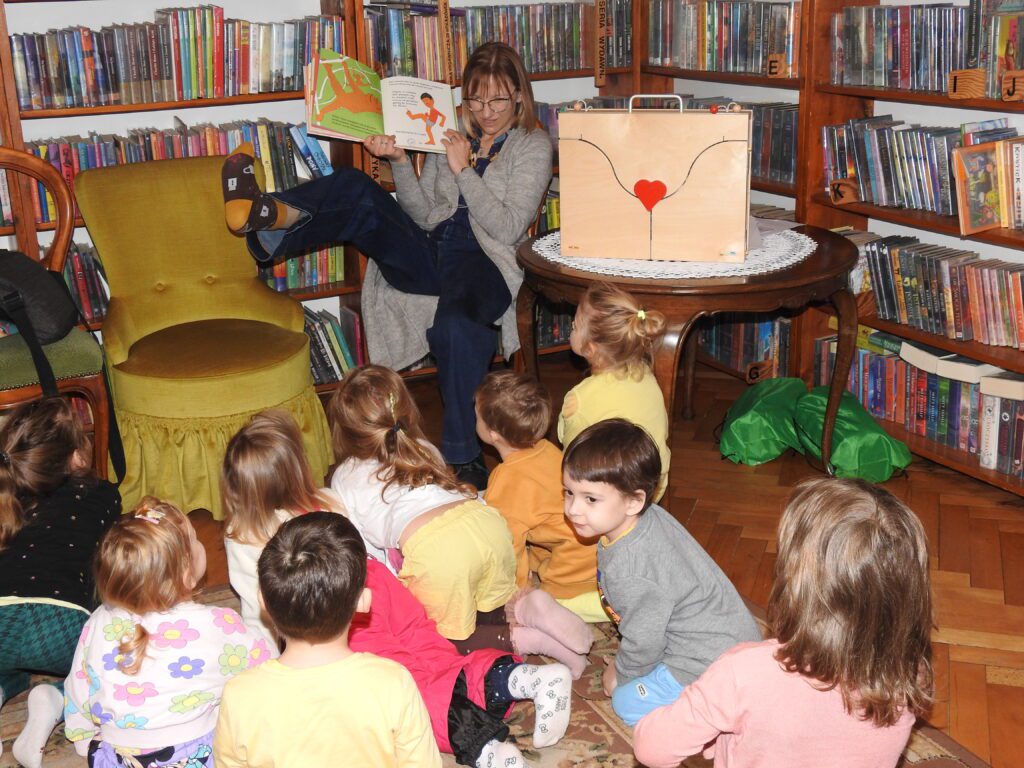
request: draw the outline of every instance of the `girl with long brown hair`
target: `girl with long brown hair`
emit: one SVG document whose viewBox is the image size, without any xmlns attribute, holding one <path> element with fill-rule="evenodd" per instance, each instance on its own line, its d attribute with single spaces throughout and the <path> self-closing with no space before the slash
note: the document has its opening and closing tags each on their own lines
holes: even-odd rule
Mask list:
<svg viewBox="0 0 1024 768">
<path fill-rule="evenodd" d="M 422 431 L 420 413 L 400 376 L 389 369 L 371 364 L 349 373 L 328 404 L 335 453 L 340 462 L 331 481 L 371 554 L 388 564 L 424 607 L 443 637 L 462 642 L 474 634 L 474 644 L 494 645 L 499 634 L 520 654 L 544 653 L 566 664 L 577 678 L 581 672 L 593 637 L 584 622 L 541 590 L 516 591 L 516 564 L 511 534 L 499 511 L 479 501 L 471 486 L 459 482 Z M 493 636 L 483 626 L 476 636 L 478 613 L 486 614 L 503 607 L 512 629 L 499 619 Z"/>
<path fill-rule="evenodd" d="M 222 689 L 229 678 L 270 658 L 272 650 L 264 640 L 247 631 L 240 616 L 231 609 L 193 603 L 193 594 L 206 569 L 205 551 L 187 517 L 174 505 L 146 496 L 132 512 L 118 520 L 101 542 L 95 564 L 95 583 L 102 605 L 91 615 L 80 636 L 71 671 L 65 683 L 68 704 L 65 734 L 92 768 L 121 768 L 125 765 L 168 766 L 213 766 L 212 741 Z"/>
<path fill-rule="evenodd" d="M 344 504 L 336 494 L 315 482 L 306 458 L 299 428 L 292 417 L 285 411 L 269 410 L 255 415 L 228 443 L 222 467 L 221 484 L 222 501 L 226 516 L 225 545 L 230 583 L 240 597 L 242 618 L 249 627 L 273 643 L 278 639 L 263 621 L 258 598 L 258 558 L 265 545 L 282 524 L 293 517 L 314 511 L 345 513 Z"/>
<path fill-rule="evenodd" d="M 651 768 L 670 768 L 714 741 L 715 766 L 818 766 L 828 762 L 828 754 L 849 768 L 896 766 L 916 717 L 926 715 L 932 702 L 931 631 L 933 624 L 927 541 L 922 525 L 912 511 L 888 491 L 859 480 L 817 478 L 798 485 L 780 521 L 775 579 L 767 610 L 772 640 L 743 644 L 725 653 L 672 704 L 653 711 L 636 725 L 633 744 L 637 758 Z"/>
<path fill-rule="evenodd" d="M 223 176 L 226 222 L 231 230 L 246 237 L 249 248 L 258 261 L 294 256 L 315 247 L 351 241 L 370 259 L 363 287 L 362 311 L 371 360 L 398 370 L 430 354 L 436 359 L 444 407 L 441 453 L 460 477 L 482 490 L 487 478 L 475 429 L 473 395 L 495 354 L 499 333 L 506 356 L 519 348 L 512 298 L 522 282 L 522 270 L 516 263 L 515 250 L 535 218 L 552 176 L 552 142 L 537 122 L 531 85 L 519 55 L 504 43 L 488 42 L 473 51 L 462 74 L 462 132 L 448 124 L 440 141 L 446 153 L 427 155 L 420 175 L 393 136 L 371 136 L 362 143 L 369 153 L 390 163 L 398 201 L 364 173 L 348 166 L 287 191 L 263 194 L 255 183 L 253 147 L 243 144 L 225 162 Z"/>
<path fill-rule="evenodd" d="M 46 398 L 19 406 L 0 417 L 0 706 L 30 686 L 30 672 L 43 672 L 63 677 L 70 672 L 76 641 L 95 603 L 90 563 L 99 539 L 120 514 L 121 502 L 116 486 L 92 476 L 89 443 L 69 401 L 61 398 Z M 29 692 L 27 723 L 13 745 L 14 757 L 22 766 L 39 767 L 46 740 L 63 715 L 63 685 L 40 684 Z"/>
</svg>

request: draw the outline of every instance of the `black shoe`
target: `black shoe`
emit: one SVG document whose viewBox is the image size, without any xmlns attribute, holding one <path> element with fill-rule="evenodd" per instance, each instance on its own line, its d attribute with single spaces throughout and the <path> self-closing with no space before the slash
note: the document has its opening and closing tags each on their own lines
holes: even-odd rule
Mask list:
<svg viewBox="0 0 1024 768">
<path fill-rule="evenodd" d="M 489 473 L 484 461 L 482 453 L 469 462 L 460 464 L 452 464 L 456 477 L 461 482 L 472 484 L 479 492 L 486 490 Z"/>
</svg>

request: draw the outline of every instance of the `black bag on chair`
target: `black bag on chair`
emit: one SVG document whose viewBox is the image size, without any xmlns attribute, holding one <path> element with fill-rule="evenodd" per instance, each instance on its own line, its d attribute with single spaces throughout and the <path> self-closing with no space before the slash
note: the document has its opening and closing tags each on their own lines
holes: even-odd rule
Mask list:
<svg viewBox="0 0 1024 768">
<path fill-rule="evenodd" d="M 21 253 L 0 249 L 0 319 L 7 319 L 17 327 L 30 352 L 44 397 L 60 396 L 54 374 L 42 346 L 53 343 L 66 337 L 79 321 L 80 314 L 61 275 L 47 269 L 39 262 Z M 125 457 L 110 395 L 110 385 L 104 362 L 103 373 L 108 401 L 108 448 L 116 476 L 120 483 L 125 473 Z"/>
<path fill-rule="evenodd" d="M 28 347 L 37 371 L 41 387 L 46 396 L 56 396 L 58 392 L 52 369 L 41 346 L 58 341 L 68 335 L 78 321 L 79 313 L 61 275 L 46 269 L 37 261 L 19 252 L 0 250 L 0 314 L 16 325 Z"/>
</svg>

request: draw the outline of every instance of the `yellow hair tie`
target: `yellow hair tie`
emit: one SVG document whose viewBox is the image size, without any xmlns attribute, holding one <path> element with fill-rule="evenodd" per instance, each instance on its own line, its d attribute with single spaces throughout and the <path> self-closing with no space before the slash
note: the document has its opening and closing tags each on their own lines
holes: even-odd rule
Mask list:
<svg viewBox="0 0 1024 768">
<path fill-rule="evenodd" d="M 637 316 L 639 320 L 644 321 L 646 320 L 646 314 L 645 310 L 641 309 L 640 308 L 637 312 Z"/>
</svg>

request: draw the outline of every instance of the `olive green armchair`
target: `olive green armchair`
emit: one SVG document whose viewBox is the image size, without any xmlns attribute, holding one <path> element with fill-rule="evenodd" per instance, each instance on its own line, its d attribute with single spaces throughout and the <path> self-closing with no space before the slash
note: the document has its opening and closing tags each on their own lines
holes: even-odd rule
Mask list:
<svg viewBox="0 0 1024 768">
<path fill-rule="evenodd" d="M 289 411 L 302 431 L 307 457 L 316 478 L 323 478 L 332 460 L 327 421 L 313 386 L 301 305 L 262 284 L 243 240 L 232 235 L 225 226 L 220 181 L 221 157 L 207 157 L 149 162 L 84 171 L 75 180 L 76 199 L 104 266 L 112 295 L 102 333 L 110 368 L 114 406 L 125 448 L 127 474 L 121 489 L 126 508 L 148 493 L 180 505 L 185 511 L 206 507 L 218 519 L 223 517 L 218 482 L 227 442 L 254 413 L 272 407 Z"/>
</svg>

